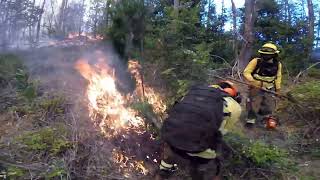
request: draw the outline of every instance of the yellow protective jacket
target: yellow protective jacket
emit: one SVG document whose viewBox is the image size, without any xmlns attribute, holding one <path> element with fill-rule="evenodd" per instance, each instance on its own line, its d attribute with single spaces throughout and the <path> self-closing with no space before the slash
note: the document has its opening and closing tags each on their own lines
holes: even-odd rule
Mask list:
<svg viewBox="0 0 320 180">
<path fill-rule="evenodd" d="M 224 97 L 225 102 L 223 111 L 224 111 L 225 114 L 230 114 L 227 116 L 225 116 L 220 126 L 219 131 L 224 135 L 231 131 L 235 129 L 235 123 L 239 121 L 241 113 L 241 108 L 240 104 L 235 101 L 232 97 Z M 194 156 L 203 158 L 208 159 L 212 159 L 216 158 L 217 154 L 216 154 L 215 150 L 210 149 L 206 149 L 205 151 L 198 153 L 186 153 L 190 156 Z"/>
<path fill-rule="evenodd" d="M 251 60 L 247 66 L 244 71 L 244 76 L 246 80 L 250 82 L 251 85 L 259 87 L 264 87 L 268 89 L 275 88 L 276 90 L 280 90 L 281 89 L 282 71 L 282 65 L 279 61 L 278 65 L 278 69 L 276 77 L 265 77 L 254 74 L 253 73 L 256 68 L 258 60 L 258 58 L 253 58 L 255 59 Z M 273 84 L 265 81 L 270 81 L 270 79 L 275 79 Z"/>
</svg>

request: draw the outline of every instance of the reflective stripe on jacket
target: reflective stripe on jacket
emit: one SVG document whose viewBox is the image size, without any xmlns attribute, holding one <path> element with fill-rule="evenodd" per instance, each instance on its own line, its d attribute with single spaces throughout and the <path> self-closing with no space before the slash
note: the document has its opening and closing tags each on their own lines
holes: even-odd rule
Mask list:
<svg viewBox="0 0 320 180">
<path fill-rule="evenodd" d="M 255 59 L 251 60 L 245 69 L 243 74 L 247 81 L 249 81 L 253 86 L 264 87 L 268 89 L 275 87 L 277 90 L 281 88 L 282 72 L 282 65 L 279 61 L 278 68 L 278 69 L 276 77 L 272 77 L 260 76 L 257 74 L 252 75 L 257 65 L 258 59 L 259 58 L 253 58 Z"/>
</svg>

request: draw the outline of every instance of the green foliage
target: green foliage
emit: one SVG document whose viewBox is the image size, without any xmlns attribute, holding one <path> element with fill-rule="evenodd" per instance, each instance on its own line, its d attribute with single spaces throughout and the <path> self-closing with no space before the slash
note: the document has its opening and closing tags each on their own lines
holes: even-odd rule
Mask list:
<svg viewBox="0 0 320 180">
<path fill-rule="evenodd" d="M 35 83 L 34 82 L 30 82 L 28 73 L 27 72 L 21 61 L 17 56 L 9 54 L 5 55 L 0 55 L 0 85 L 5 85 L 5 86 L 10 82 L 17 90 L 20 95 L 28 101 L 30 102 L 36 98 L 37 94 L 37 88 Z"/>
<path fill-rule="evenodd" d="M 17 138 L 17 142 L 23 144 L 26 149 L 38 152 L 47 152 L 53 155 L 57 155 L 63 152 L 67 149 L 71 147 L 71 145 L 69 141 L 65 139 L 66 132 L 63 128 L 59 128 L 59 129 L 55 128 L 47 127 L 34 132 L 28 132 L 22 135 Z"/>
<path fill-rule="evenodd" d="M 59 114 L 61 114 L 65 112 L 65 108 L 64 107 L 65 103 L 65 99 L 61 96 L 57 96 L 50 98 L 51 97 L 45 98 L 39 103 L 40 108 L 41 108 L 50 113 Z"/>
<path fill-rule="evenodd" d="M 20 59 L 16 56 L 12 54 L 6 54 L 4 55 L 0 55 L 0 74 L 2 78 L 7 77 L 4 79 L 8 79 L 13 78 L 18 69 L 22 69 L 24 68 L 22 63 Z"/>
<path fill-rule="evenodd" d="M 114 46 L 120 55 L 127 57 L 131 57 L 135 52 L 133 51 L 134 45 L 140 47 L 140 41 L 143 35 L 145 26 L 144 25 L 144 21 L 146 10 L 143 1 L 139 0 L 122 0 L 115 3 L 111 12 L 112 26 L 107 32 L 106 30 L 107 36 L 110 36 L 113 42 Z"/>
<path fill-rule="evenodd" d="M 231 147 L 237 151 L 234 157 L 233 162 L 235 164 L 240 164 L 244 165 L 249 163 L 245 161 L 249 161 L 253 167 L 267 168 L 290 171 L 291 170 L 295 170 L 295 164 L 290 158 L 288 152 L 273 145 L 269 145 L 264 143 L 260 141 L 252 141 L 244 137 L 234 134 L 228 134 L 224 139 Z"/>
<path fill-rule="evenodd" d="M 287 157 L 288 154 L 284 151 L 274 146 L 270 146 L 260 142 L 254 142 L 242 152 L 256 164 L 259 166 L 264 167 L 269 167 L 278 164 L 281 166 L 286 165 Z"/>
<path fill-rule="evenodd" d="M 22 91 L 28 87 L 28 83 L 29 77 L 25 70 L 21 69 L 17 69 L 17 72 L 15 74 L 15 78 L 17 82 L 17 89 L 20 91 Z"/>
<path fill-rule="evenodd" d="M 131 108 L 132 108 L 138 112 L 146 121 L 145 120 L 145 125 L 148 131 L 154 134 L 155 133 L 159 133 L 158 131 L 160 130 L 155 126 L 154 122 L 150 121 L 151 118 L 153 118 L 157 117 L 156 113 L 155 113 L 151 104 L 150 104 L 146 101 L 139 101 L 141 102 L 136 102 L 132 104 L 131 103 Z M 159 121 L 158 123 L 160 123 Z"/>
<path fill-rule="evenodd" d="M 55 117 L 58 115 L 63 115 L 65 112 L 65 101 L 64 97 L 56 95 L 57 96 L 47 97 L 46 96 L 40 97 L 35 97 L 35 101 L 34 99 L 31 103 L 29 101 L 25 102 L 24 100 L 15 105 L 12 106 L 8 108 L 9 113 L 10 112 L 15 113 L 20 117 L 27 115 L 30 116 L 35 116 L 35 118 L 40 118 L 39 115 L 40 113 L 42 117 L 44 113 L 45 114 L 49 117 Z"/>
<path fill-rule="evenodd" d="M 0 85 L 2 84 L 6 84 L 14 79 L 15 75 L 18 71 L 20 69 L 24 69 L 24 67 L 21 61 L 17 56 L 10 54 L 6 54 L 4 55 L 0 55 Z"/>
<path fill-rule="evenodd" d="M 169 104 L 173 102 L 184 94 L 189 85 L 194 82 L 206 82 L 208 69 L 214 68 L 218 68 L 225 65 L 225 62 L 230 62 L 233 56 L 232 42 L 230 40 L 233 34 L 225 33 L 221 30 L 223 28 L 215 29 L 217 25 L 222 23 L 223 19 L 216 18 L 215 11 L 210 12 L 210 26 L 205 27 L 202 23 L 199 6 L 182 8 L 177 11 L 172 7 L 160 2 L 156 8 L 157 13 L 150 13 L 146 8 L 141 6 L 141 1 L 134 1 L 122 0 L 115 4 L 112 16 L 113 24 L 108 34 L 112 39 L 116 48 L 120 53 L 132 57 L 139 57 L 141 46 L 140 41 L 143 40 L 144 63 L 159 64 L 159 69 L 163 78 L 167 84 L 167 88 L 171 95 L 168 99 Z M 127 55 L 125 52 L 128 48 L 132 50 Z M 130 43 L 129 37 L 133 37 L 133 43 Z M 136 22 L 135 17 L 139 17 L 139 23 Z M 226 59 L 226 61 L 221 61 L 221 59 Z"/>
<path fill-rule="evenodd" d="M 311 68 L 308 72 L 308 76 L 312 78 L 319 79 L 320 79 L 320 69 L 316 68 Z"/>
<path fill-rule="evenodd" d="M 255 39 L 255 50 L 259 49 L 263 43 L 268 41 L 272 41 L 277 44 L 280 48 L 280 58 L 285 66 L 288 68 L 291 74 L 295 74 L 305 67 L 308 61 L 310 42 L 307 37 L 308 31 L 308 22 L 301 17 L 294 16 L 294 12 L 292 12 L 291 20 L 289 23 L 287 17 L 283 16 L 282 12 L 287 10 L 281 4 L 274 0 L 260 0 L 257 5 L 259 10 L 258 11 L 258 15 L 254 25 Z M 290 4 L 291 9 L 295 9 L 294 4 Z"/>
<path fill-rule="evenodd" d="M 301 103 L 305 105 L 305 106 L 309 108 L 309 110 L 313 110 L 315 112 L 320 112 L 320 90 L 319 92 L 320 85 L 320 81 L 318 80 L 311 80 L 313 81 L 306 82 L 300 85 L 295 86 L 291 91 L 290 94 L 294 97 Z"/>
<path fill-rule="evenodd" d="M 8 112 L 15 112 L 20 116 L 27 115 L 25 114 L 30 114 L 34 112 L 34 110 L 33 106 L 32 106 L 29 104 L 21 104 L 19 105 L 10 107 L 8 110 L 10 111 Z"/>
<path fill-rule="evenodd" d="M 28 101 L 30 102 L 36 98 L 37 94 L 37 90 L 36 86 L 34 82 L 30 82 L 28 73 L 25 70 L 21 69 L 17 69 L 17 71 L 15 75 L 17 89 L 20 94 Z"/>
<path fill-rule="evenodd" d="M 56 178 L 63 179 L 67 179 L 67 173 L 66 169 L 67 169 L 65 164 L 64 161 L 60 160 L 56 160 L 50 165 L 50 169 L 44 174 L 45 179 L 52 179 L 56 177 Z"/>
<path fill-rule="evenodd" d="M 301 175 L 300 180 L 317 180 L 318 178 L 314 176 L 302 176 Z"/>
<path fill-rule="evenodd" d="M 132 108 L 137 111 L 142 115 L 145 117 L 146 116 L 151 113 L 151 114 L 155 114 L 154 113 L 152 106 L 152 104 L 151 106 L 148 102 L 144 101 L 146 102 L 138 102 L 131 105 Z"/>
<path fill-rule="evenodd" d="M 189 8 L 181 8 L 178 13 L 171 7 L 164 7 L 163 17 L 154 17 L 153 22 L 148 24 L 145 39 L 145 50 L 148 61 L 160 64 L 161 74 L 166 81 L 169 89 L 173 95 L 168 98 L 169 104 L 173 103 L 178 98 L 182 96 L 193 82 L 206 82 L 208 69 L 218 67 L 220 59 L 215 59 L 212 55 L 219 51 L 224 52 L 222 49 L 229 43 L 221 42 L 226 40 L 223 38 L 218 38 L 218 36 L 225 37 L 222 33 L 220 34 L 207 31 L 205 27 L 201 26 L 199 16 L 199 7 Z M 226 57 L 222 54 L 218 55 Z"/>
<path fill-rule="evenodd" d="M 13 166 L 9 166 L 7 169 L 6 176 L 10 179 L 14 179 L 24 176 L 27 172 L 26 170 L 18 167 Z"/>
</svg>

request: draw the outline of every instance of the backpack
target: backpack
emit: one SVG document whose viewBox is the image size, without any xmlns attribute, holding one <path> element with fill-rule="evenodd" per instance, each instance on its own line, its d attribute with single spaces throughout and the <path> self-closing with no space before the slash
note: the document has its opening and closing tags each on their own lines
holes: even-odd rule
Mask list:
<svg viewBox="0 0 320 180">
<path fill-rule="evenodd" d="M 261 76 L 265 76 L 270 77 L 276 76 L 278 71 L 279 61 L 275 58 L 273 61 L 273 63 L 269 63 L 260 58 L 257 58 L 257 64 L 252 74 L 257 74 Z"/>
<path fill-rule="evenodd" d="M 223 109 L 224 103 L 223 96 L 228 96 L 219 89 L 205 86 L 193 86 L 188 92 L 181 101 L 175 104 L 168 114 L 168 118 L 164 122 L 161 131 L 163 140 L 171 146 L 179 150 L 194 153 L 201 152 L 209 148 L 215 149 L 218 144 L 223 139 L 219 129 L 224 117 Z"/>
</svg>

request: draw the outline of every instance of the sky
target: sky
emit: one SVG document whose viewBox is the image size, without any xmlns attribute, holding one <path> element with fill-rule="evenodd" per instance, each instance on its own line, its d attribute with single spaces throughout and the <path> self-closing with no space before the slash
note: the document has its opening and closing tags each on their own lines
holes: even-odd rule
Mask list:
<svg viewBox="0 0 320 180">
<path fill-rule="evenodd" d="M 232 16 L 231 15 L 231 6 L 232 8 L 231 0 L 211 0 L 214 1 L 214 2 L 216 6 L 216 10 L 219 15 L 221 12 L 222 6 L 222 2 L 224 2 L 224 6 L 227 10 L 228 15 Z M 234 0 L 234 1 L 236 8 L 240 8 L 244 6 L 245 0 Z M 226 23 L 224 27 L 225 30 L 230 30 L 232 28 L 232 24 L 230 20 L 227 22 Z"/>
<path fill-rule="evenodd" d="M 216 6 L 218 14 L 219 13 L 221 13 L 221 9 L 222 1 L 224 1 L 224 4 L 225 8 L 230 9 L 231 9 L 231 0 L 213 0 Z M 245 0 L 234 0 L 234 1 L 236 8 L 239 8 L 244 6 L 244 4 Z"/>
</svg>

